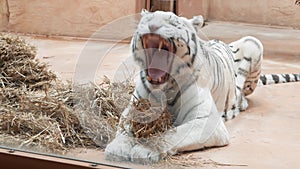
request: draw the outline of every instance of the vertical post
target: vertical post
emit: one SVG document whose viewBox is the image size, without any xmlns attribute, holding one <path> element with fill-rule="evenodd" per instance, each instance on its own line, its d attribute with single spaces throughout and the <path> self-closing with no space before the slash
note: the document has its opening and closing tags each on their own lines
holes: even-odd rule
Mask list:
<svg viewBox="0 0 300 169">
<path fill-rule="evenodd" d="M 174 10 L 174 0 L 168 0 L 170 1 L 169 6 L 169 10 L 175 13 L 176 13 Z"/>
<path fill-rule="evenodd" d="M 150 1 L 152 0 L 146 0 L 146 8 L 149 12 L 151 9 L 150 8 L 151 2 Z"/>
<path fill-rule="evenodd" d="M 141 11 L 142 9 L 146 9 L 149 10 L 147 7 L 147 2 L 146 2 L 143 0 L 136 0 L 136 13 L 142 12 Z M 145 0 L 148 1 L 150 0 Z"/>
<path fill-rule="evenodd" d="M 148 10 L 153 11 L 159 10 L 164 11 L 171 11 L 175 13 L 177 13 L 177 0 L 147 0 L 147 5 L 146 5 Z"/>
</svg>

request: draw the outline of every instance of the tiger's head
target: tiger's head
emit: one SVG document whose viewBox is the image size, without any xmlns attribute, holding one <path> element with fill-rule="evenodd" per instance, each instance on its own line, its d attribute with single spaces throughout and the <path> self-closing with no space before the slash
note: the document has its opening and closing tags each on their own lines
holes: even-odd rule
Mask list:
<svg viewBox="0 0 300 169">
<path fill-rule="evenodd" d="M 142 16 L 132 40 L 131 45 L 135 61 L 145 72 L 148 82 L 153 85 L 160 85 L 166 83 L 170 78 L 180 74 L 187 69 L 191 69 L 196 64 L 194 64 L 198 50 L 197 32 L 194 24 L 195 18 L 189 20 L 183 17 L 179 17 L 171 12 L 161 12 L 163 11 L 150 12 L 143 10 L 141 14 Z"/>
</svg>

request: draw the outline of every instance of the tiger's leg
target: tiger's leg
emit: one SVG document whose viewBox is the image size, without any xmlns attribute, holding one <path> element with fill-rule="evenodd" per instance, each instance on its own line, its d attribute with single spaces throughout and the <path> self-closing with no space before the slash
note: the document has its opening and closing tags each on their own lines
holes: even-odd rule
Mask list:
<svg viewBox="0 0 300 169">
<path fill-rule="evenodd" d="M 263 48 L 262 44 L 259 40 L 255 38 L 250 36 L 246 36 L 237 41 L 230 43 L 229 45 L 235 55 L 235 59 L 234 61 L 235 63 L 236 75 L 237 97 L 238 95 L 239 106 L 240 110 L 244 110 L 248 107 L 248 103 L 246 98 L 245 97 L 245 96 L 249 95 L 254 92 L 254 91 L 256 87 L 260 76 L 261 68 L 261 64 L 263 57 Z"/>
<path fill-rule="evenodd" d="M 175 130 L 170 130 L 164 133 L 163 137 L 165 141 L 161 142 L 159 146 L 163 148 L 163 151 L 167 151 L 168 154 L 175 154 L 181 152 L 195 150 L 209 147 L 222 146 L 229 144 L 229 134 L 219 113 L 216 107 L 213 99 L 209 92 L 205 90 L 198 98 L 198 101 L 194 101 L 197 99 L 192 99 L 195 103 L 199 101 L 201 100 L 201 104 L 197 107 L 192 109 L 189 113 L 184 116 L 183 123 L 175 128 Z"/>
</svg>

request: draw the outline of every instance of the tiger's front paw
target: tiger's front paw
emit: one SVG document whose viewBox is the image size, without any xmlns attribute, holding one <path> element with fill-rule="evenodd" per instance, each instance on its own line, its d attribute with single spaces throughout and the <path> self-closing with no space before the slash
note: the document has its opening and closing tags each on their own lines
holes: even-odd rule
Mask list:
<svg viewBox="0 0 300 169">
<path fill-rule="evenodd" d="M 135 163 L 145 164 L 149 164 L 158 162 L 166 156 L 166 153 L 163 153 L 158 150 L 156 150 L 152 148 L 148 147 L 144 145 L 138 144 L 136 144 L 133 148 L 131 152 L 131 161 Z"/>
<path fill-rule="evenodd" d="M 119 135 L 109 144 L 107 146 L 105 150 L 105 159 L 113 161 L 130 161 L 131 155 L 131 151 L 135 143 L 134 142 L 130 137 L 123 135 Z"/>
<path fill-rule="evenodd" d="M 240 106 L 240 110 L 242 111 L 245 111 L 248 107 L 248 101 L 243 95 L 242 98 Z"/>
</svg>

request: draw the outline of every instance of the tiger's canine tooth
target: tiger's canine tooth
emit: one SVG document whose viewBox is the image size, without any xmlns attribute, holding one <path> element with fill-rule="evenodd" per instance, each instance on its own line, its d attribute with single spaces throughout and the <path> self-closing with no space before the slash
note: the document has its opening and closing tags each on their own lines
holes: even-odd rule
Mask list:
<svg viewBox="0 0 300 169">
<path fill-rule="evenodd" d="M 146 43 L 144 39 L 143 42 L 143 48 L 146 49 L 147 45 L 146 47 Z"/>
<path fill-rule="evenodd" d="M 159 50 L 160 52 L 163 45 L 163 41 L 160 41 L 159 43 L 158 52 Z"/>
<path fill-rule="evenodd" d="M 159 84 L 160 83 L 162 82 L 162 78 L 160 77 L 158 80 Z"/>
<path fill-rule="evenodd" d="M 150 82 L 152 79 L 150 76 L 147 76 L 147 80 Z"/>
</svg>

